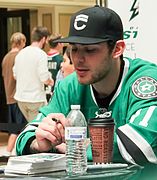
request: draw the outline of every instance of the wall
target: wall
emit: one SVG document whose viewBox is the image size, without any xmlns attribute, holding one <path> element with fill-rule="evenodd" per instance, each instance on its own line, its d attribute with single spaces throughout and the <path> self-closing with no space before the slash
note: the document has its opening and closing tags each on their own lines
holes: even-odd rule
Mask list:
<svg viewBox="0 0 157 180">
<path fill-rule="evenodd" d="M 47 26 L 47 27 L 51 27 L 50 30 L 53 33 L 60 33 L 64 36 L 66 36 L 68 34 L 69 28 L 69 23 L 71 15 L 75 12 L 83 8 L 85 8 L 85 6 L 77 6 L 79 7 L 73 6 L 53 6 L 55 7 L 47 8 L 39 8 L 38 11 L 38 25 L 43 25 L 43 24 Z M 44 22 L 43 20 L 46 15 L 50 17 L 47 20 L 47 22 Z"/>
</svg>

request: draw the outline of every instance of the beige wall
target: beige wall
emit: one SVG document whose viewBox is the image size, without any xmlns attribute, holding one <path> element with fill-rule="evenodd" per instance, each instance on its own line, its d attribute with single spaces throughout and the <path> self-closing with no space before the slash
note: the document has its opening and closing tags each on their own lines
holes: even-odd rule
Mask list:
<svg viewBox="0 0 157 180">
<path fill-rule="evenodd" d="M 61 14 L 60 12 L 59 17 L 59 32 L 63 35 L 61 36 L 66 37 L 68 35 L 70 23 L 70 18 L 72 14 Z"/>
<path fill-rule="evenodd" d="M 38 16 L 37 15 L 38 11 L 36 10 L 30 10 L 30 32 L 33 28 L 33 27 L 37 26 L 38 22 Z"/>
<path fill-rule="evenodd" d="M 28 9 L 26 8 L 34 9 L 43 7 L 48 8 L 54 6 L 77 6 L 75 7 L 82 6 L 91 6 L 95 4 L 96 0 L 0 0 L 0 7 L 15 8 L 17 9 L 18 8 Z"/>
<path fill-rule="evenodd" d="M 31 31 L 33 27 L 39 25 L 46 25 L 53 34 L 55 32 L 63 34 L 63 36 L 66 36 L 68 32 L 69 26 L 69 20 L 71 15 L 75 12 L 85 7 L 87 7 L 95 5 L 96 1 L 97 0 L 0 0 L 0 8 L 17 9 L 30 9 L 30 16 L 31 20 L 30 25 L 30 31 Z"/>
<path fill-rule="evenodd" d="M 71 15 L 77 11 L 83 8 L 85 8 L 85 6 L 80 6 L 78 7 L 74 6 L 76 7 L 70 6 L 71 7 L 65 6 L 56 6 L 55 9 L 55 25 L 54 29 L 56 32 L 60 32 L 61 33 L 65 36 L 67 35 L 69 28 L 69 23 Z"/>
<path fill-rule="evenodd" d="M 63 36 L 67 36 L 69 30 L 70 18 L 73 13 L 81 9 L 87 7 L 85 6 L 78 6 L 80 7 L 72 6 L 55 6 L 51 8 L 39 8 L 38 11 L 38 25 L 43 25 L 48 27 L 52 34 L 53 33 L 59 33 L 63 35 Z"/>
</svg>

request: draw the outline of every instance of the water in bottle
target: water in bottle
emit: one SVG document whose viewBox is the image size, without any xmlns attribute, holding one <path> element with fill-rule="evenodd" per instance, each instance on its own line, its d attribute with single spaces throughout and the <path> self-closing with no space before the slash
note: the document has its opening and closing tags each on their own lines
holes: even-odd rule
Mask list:
<svg viewBox="0 0 157 180">
<path fill-rule="evenodd" d="M 66 170 L 68 175 L 70 176 L 81 175 L 87 172 L 87 159 L 86 150 L 87 130 L 87 123 L 85 118 L 83 114 L 80 110 L 80 105 L 72 105 L 71 108 L 71 110 L 67 117 L 67 122 L 65 127 L 65 131 L 66 149 Z"/>
</svg>

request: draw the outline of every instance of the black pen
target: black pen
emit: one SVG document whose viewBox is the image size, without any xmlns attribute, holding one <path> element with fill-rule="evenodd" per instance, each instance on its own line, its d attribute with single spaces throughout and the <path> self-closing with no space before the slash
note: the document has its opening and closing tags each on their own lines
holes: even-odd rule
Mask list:
<svg viewBox="0 0 157 180">
<path fill-rule="evenodd" d="M 51 119 L 57 123 L 60 123 L 60 120 L 56 119 L 57 118 L 53 118 Z"/>
</svg>

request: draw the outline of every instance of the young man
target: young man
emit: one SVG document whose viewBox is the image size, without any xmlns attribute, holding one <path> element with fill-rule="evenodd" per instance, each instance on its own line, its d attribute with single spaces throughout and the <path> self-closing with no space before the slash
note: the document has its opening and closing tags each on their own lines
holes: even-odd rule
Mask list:
<svg viewBox="0 0 157 180">
<path fill-rule="evenodd" d="M 39 108 L 46 104 L 46 95 L 44 87 L 44 84 L 48 85 L 53 86 L 54 82 L 49 71 L 48 72 L 47 59 L 47 54 L 42 50 L 44 47 L 47 40 L 47 37 L 50 35 L 47 28 L 45 27 L 35 27 L 32 31 L 32 41 L 31 45 L 26 47 L 20 51 L 16 57 L 15 62 L 15 64 L 13 68 L 14 76 L 16 80 L 16 90 L 14 98 L 18 101 L 18 105 L 28 122 L 32 120 L 37 116 Z"/>
<path fill-rule="evenodd" d="M 55 90 L 51 101 L 48 106 L 40 109 L 40 113 L 34 121 L 27 126 L 18 139 L 16 149 L 18 154 L 27 154 L 35 152 L 44 152 L 51 151 L 65 152 L 64 129 L 66 118 L 72 104 L 81 104 L 81 110 L 84 114 L 87 120 L 96 116 L 100 108 L 105 108 L 113 113 L 111 114 L 115 121 L 114 147 L 113 162 L 125 162 L 141 164 L 152 163 L 157 163 L 157 127 L 156 123 L 157 111 L 157 65 L 138 59 L 132 60 L 128 58 L 123 58 L 123 52 L 125 48 L 125 44 L 123 40 L 123 27 L 120 17 L 113 11 L 107 8 L 96 6 L 90 8 L 84 9 L 74 14 L 71 19 L 69 36 L 56 42 L 68 42 L 72 45 L 71 55 L 76 72 L 59 82 Z M 92 160 L 90 148 L 87 150 L 88 160 Z M 60 119 L 60 123 L 52 122 L 52 118 Z"/>
</svg>

